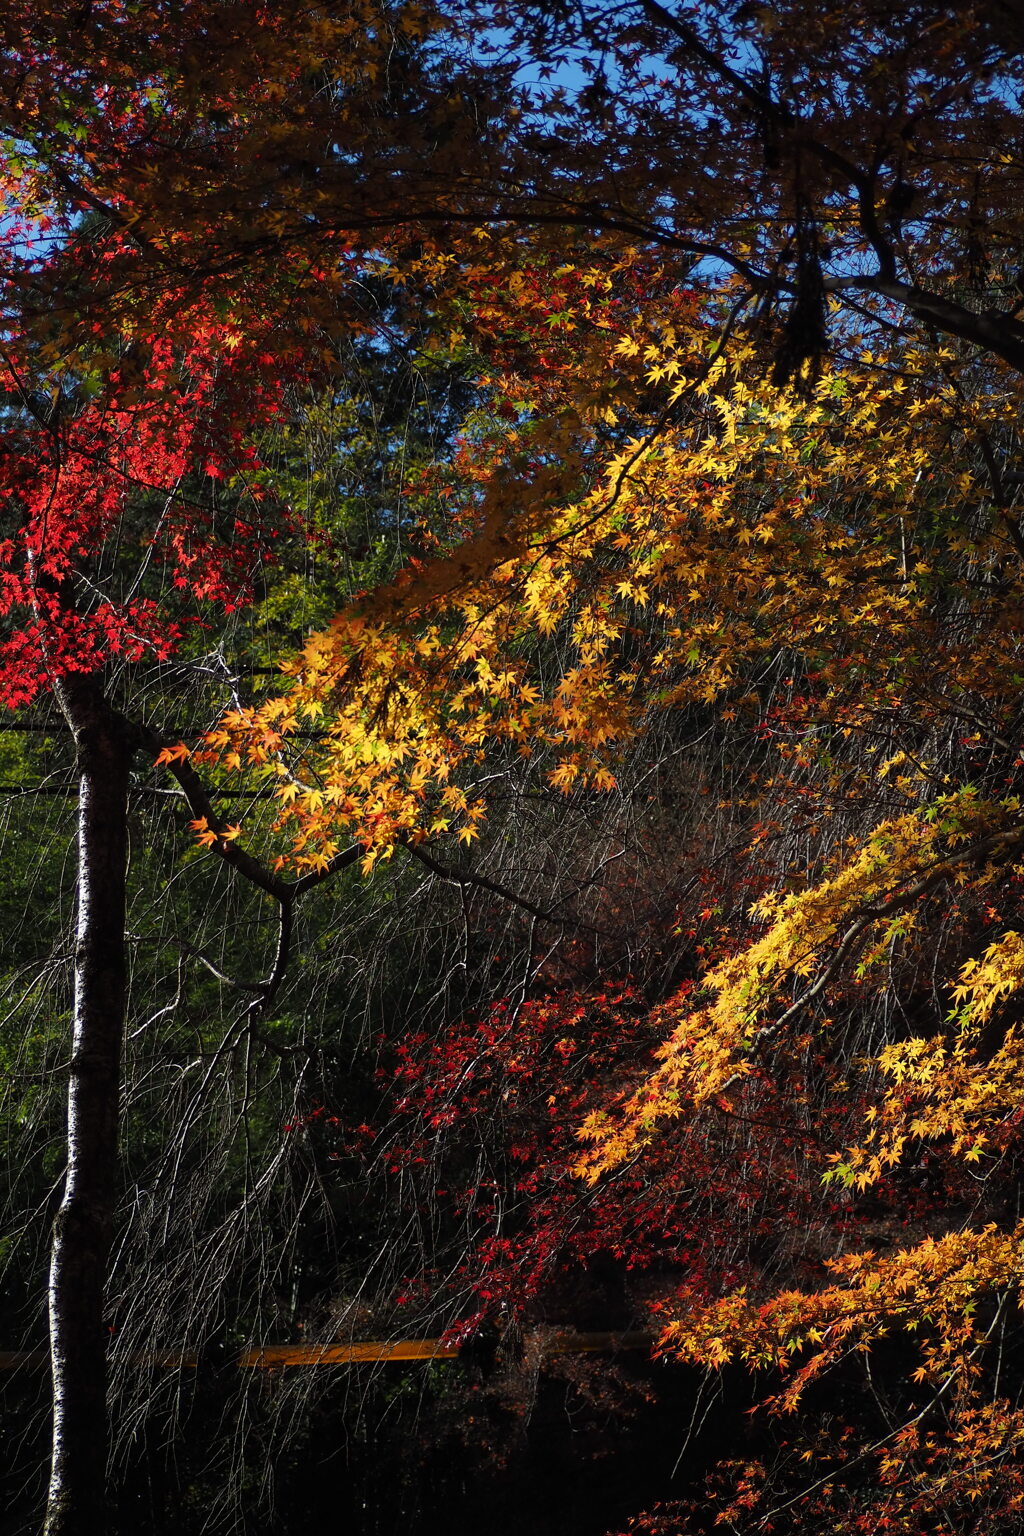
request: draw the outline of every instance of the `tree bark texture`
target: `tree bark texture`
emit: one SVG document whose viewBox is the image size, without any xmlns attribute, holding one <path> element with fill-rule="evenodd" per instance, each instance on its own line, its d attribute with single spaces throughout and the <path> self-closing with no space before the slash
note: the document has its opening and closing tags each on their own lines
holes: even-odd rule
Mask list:
<svg viewBox="0 0 1024 1536">
<path fill-rule="evenodd" d="M 52 1462 L 44 1536 L 101 1536 L 106 1527 L 106 1477 L 108 1450 L 105 1297 L 106 1273 L 112 1238 L 117 1178 L 119 1082 L 125 1006 L 125 908 L 127 857 L 127 796 L 132 747 L 124 722 L 109 708 L 98 679 L 61 680 L 55 691 L 75 740 L 79 779 L 77 932 L 75 954 L 74 1009 L 67 1117 L 67 1164 L 63 1196 L 54 1227 L 49 1286 L 53 1411 Z"/>
</svg>

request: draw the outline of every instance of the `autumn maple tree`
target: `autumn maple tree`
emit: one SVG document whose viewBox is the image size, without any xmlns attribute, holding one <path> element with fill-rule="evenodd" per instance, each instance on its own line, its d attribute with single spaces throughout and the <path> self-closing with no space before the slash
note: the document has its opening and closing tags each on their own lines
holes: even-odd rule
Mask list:
<svg viewBox="0 0 1024 1536">
<path fill-rule="evenodd" d="M 764 745 L 745 844 L 761 863 L 762 889 L 652 1012 L 665 1040 L 650 1070 L 586 1113 L 576 1175 L 596 1183 L 638 1163 L 660 1180 L 677 1121 L 706 1142 L 720 1118 L 777 1127 L 764 1097 L 780 1081 L 836 1128 L 813 1176 L 837 1196 L 811 1284 L 794 1264 L 747 1276 L 693 1263 L 661 1347 L 710 1367 L 735 1358 L 783 1374 L 777 1404 L 795 1410 L 818 1378 L 886 1336 L 918 1339 L 906 1393 L 802 1492 L 770 1469 L 742 1474 L 727 1517 L 762 1522 L 831 1486 L 869 1462 L 879 1473 L 864 1519 L 1016 1519 L 1018 1410 L 995 1365 L 1018 1282 L 1019 1242 L 1013 1211 L 1019 850 L 1019 532 L 1014 424 L 1019 406 L 1014 215 L 1017 41 L 1013 19 L 999 11 L 974 30 L 945 8 L 863 7 L 830 31 L 800 7 L 740 11 L 638 5 L 626 21 L 595 11 L 499 14 L 524 45 L 592 77 L 582 90 L 556 83 L 521 114 L 510 140 L 542 166 L 501 213 L 595 230 L 586 251 L 546 267 L 474 230 L 455 252 L 420 259 L 451 292 L 456 331 L 470 289 L 498 425 L 470 424 L 460 462 L 461 533 L 308 640 L 281 700 L 230 715 L 207 743 L 271 773 L 299 867 L 322 868 L 349 835 L 365 845 L 364 865 L 452 830 L 471 848 L 482 835 L 494 769 L 582 797 L 619 793 L 621 755 L 666 715 L 743 723 Z M 876 1232 L 890 1245 L 916 1179 L 944 1191 L 896 1253 L 850 1252 L 845 1203 L 875 1200 Z M 472 1117 L 472 1099 L 451 1108 L 448 1067 L 437 1060 L 422 1115 Z M 580 128 L 563 154 L 544 135 L 544 114 Z M 532 1236 L 485 1243 L 491 1261 L 518 1244 L 528 1273 Z M 316 750 L 289 745 L 309 721 L 325 732 Z M 798 1079 L 808 1052 L 825 1066 L 814 1088 Z M 696 167 L 676 142 L 685 130 L 705 149 Z M 646 261 L 647 291 L 622 295 Z M 686 1184 L 686 1134 L 674 1174 Z"/>
<path fill-rule="evenodd" d="M 79 900 L 75 1030 L 70 1076 L 68 1177 L 57 1223 L 50 1287 L 55 1389 L 55 1454 L 51 1523 L 56 1530 L 96 1513 L 102 1488 L 104 1396 L 102 1297 L 116 1183 L 117 1087 L 125 988 L 124 919 L 128 787 L 134 756 L 161 751 L 160 733 L 146 716 L 125 716 L 118 670 L 165 661 L 181 648 L 205 605 L 230 609 L 247 600 L 257 561 L 270 557 L 281 522 L 278 508 L 266 504 L 260 464 L 231 423 L 232 369 L 250 370 L 244 385 L 248 407 L 276 410 L 281 383 L 253 392 L 253 355 L 230 339 L 198 293 L 190 314 L 191 342 L 177 347 L 162 338 L 114 341 L 100 380 L 72 365 L 60 369 L 32 339 L 8 338 L 5 481 L 14 520 L 4 547 L 5 581 L 4 689 L 8 706 L 27 706 L 51 690 L 75 742 L 79 783 Z M 71 234 L 56 260 L 71 261 L 84 234 Z M 196 781 L 197 815 L 206 802 Z"/>
<path fill-rule="evenodd" d="M 785 1512 L 832 1520 L 844 1479 L 857 1490 L 847 1529 L 1018 1519 L 1020 1410 L 1007 1376 L 1022 1258 L 1014 1186 L 1019 1113 L 1020 639 L 1017 435 L 1024 343 L 1019 306 L 1021 29 L 1011 9 L 862 3 L 830 16 L 806 5 L 270 6 L 245 14 L 214 4 L 91 7 L 83 22 L 39 7 L 9 7 L 4 24 L 6 478 L 15 522 L 4 545 L 4 698 L 15 707 L 53 691 L 80 754 L 80 898 L 69 1170 L 51 1283 L 57 1412 L 49 1531 L 96 1530 L 102 1503 L 103 1273 L 110 1241 L 123 984 L 124 806 L 135 752 L 176 776 L 201 844 L 277 904 L 280 948 L 253 1010 L 279 987 L 298 894 L 357 860 L 367 876 L 398 854 L 452 887 L 505 901 L 528 927 L 519 988 L 428 1037 L 394 1042 L 386 1131 L 367 1122 L 344 1146 L 377 1179 L 429 1167 L 448 1248 L 463 1244 L 458 1298 L 432 1296 L 424 1314 L 457 1328 L 503 1304 L 526 1315 L 572 1261 L 603 1253 L 655 1277 L 643 1298 L 667 1354 L 714 1369 L 735 1358 L 770 1373 L 775 1407 L 793 1412 L 885 1338 L 911 1353 L 879 1408 L 870 1378 L 843 1428 L 734 1469 L 714 1508 L 737 1528 L 768 1529 Z M 338 337 L 359 327 L 367 270 L 420 308 L 420 345 L 472 377 L 474 397 L 446 454 L 403 485 L 404 558 L 283 659 L 288 685 L 268 698 L 233 701 L 215 728 L 183 743 L 123 711 L 112 674 L 183 649 L 198 612 L 241 605 L 292 514 L 277 495 L 256 427 L 283 418 L 285 392 L 322 388 Z M 616 878 L 578 858 L 542 902 L 492 869 L 509 803 L 561 803 L 560 836 L 611 804 L 638 825 L 637 883 L 679 783 L 679 761 L 716 810 L 688 801 L 689 855 L 629 937 L 607 935 Z M 204 784 L 244 771 L 274 797 L 278 816 L 265 848 L 216 810 Z M 323 1137 L 321 1105 L 287 1131 Z M 771 1228 L 779 1221 L 814 1235 L 798 1249 Z M 482 1144 L 496 1171 L 473 1184 Z"/>
</svg>

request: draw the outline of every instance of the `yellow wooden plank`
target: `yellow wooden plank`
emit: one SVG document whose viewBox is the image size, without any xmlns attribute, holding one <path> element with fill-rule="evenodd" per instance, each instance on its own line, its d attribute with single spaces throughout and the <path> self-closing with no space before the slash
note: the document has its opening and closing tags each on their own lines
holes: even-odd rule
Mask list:
<svg viewBox="0 0 1024 1536">
<path fill-rule="evenodd" d="M 453 1347 L 442 1347 L 438 1339 L 391 1341 L 366 1341 L 344 1344 L 306 1345 L 274 1345 L 241 1352 L 238 1362 L 239 1367 L 273 1369 L 285 1366 L 310 1366 L 398 1360 L 423 1360 L 458 1357 L 458 1350 Z"/>
<path fill-rule="evenodd" d="M 363 1341 L 345 1344 L 307 1345 L 273 1345 L 241 1352 L 238 1363 L 241 1368 L 274 1369 L 283 1367 L 329 1365 L 369 1362 L 406 1361 L 457 1358 L 461 1352 L 454 1346 L 443 1346 L 438 1339 L 396 1341 Z M 611 1332 L 567 1333 L 547 1335 L 541 1342 L 541 1355 L 599 1352 L 652 1347 L 654 1335 L 638 1332 L 615 1333 Z"/>
</svg>

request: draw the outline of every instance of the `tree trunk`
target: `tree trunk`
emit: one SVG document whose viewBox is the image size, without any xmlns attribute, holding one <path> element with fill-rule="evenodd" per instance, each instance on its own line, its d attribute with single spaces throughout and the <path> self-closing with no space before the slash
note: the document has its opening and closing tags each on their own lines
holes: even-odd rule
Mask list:
<svg viewBox="0 0 1024 1536">
<path fill-rule="evenodd" d="M 53 1406 L 52 1464 L 44 1536 L 101 1536 L 106 1527 L 105 1489 L 108 1447 L 104 1297 L 116 1195 L 120 1064 L 125 1007 L 125 910 L 127 847 L 127 795 L 132 746 L 125 724 L 106 702 L 99 680 L 69 678 L 56 684 L 57 698 L 75 739 L 79 782 L 78 841 L 78 898 L 73 1031 L 68 1097 L 67 1160 L 64 1194 L 54 1225 L 49 1287 Z"/>
</svg>

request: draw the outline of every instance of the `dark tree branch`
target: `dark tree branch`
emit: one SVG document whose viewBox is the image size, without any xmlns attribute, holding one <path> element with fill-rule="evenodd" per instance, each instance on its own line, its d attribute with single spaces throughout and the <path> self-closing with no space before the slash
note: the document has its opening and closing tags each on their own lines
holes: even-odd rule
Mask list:
<svg viewBox="0 0 1024 1536">
<path fill-rule="evenodd" d="M 451 870 L 439 863 L 422 845 L 408 841 L 402 845 L 409 854 L 421 862 L 439 878 L 447 882 L 461 886 L 471 886 L 491 892 L 544 922 L 558 924 L 565 921 L 540 908 L 523 897 L 497 882 L 471 871 L 459 871 Z"/>
<path fill-rule="evenodd" d="M 872 293 L 894 300 L 918 319 L 935 327 L 942 332 L 956 336 L 1000 357 L 1018 371 L 1024 373 L 1024 326 L 1007 312 L 995 311 L 976 312 L 914 284 L 878 273 L 825 278 L 824 284 L 826 293 L 840 294 L 849 291 Z"/>
</svg>

